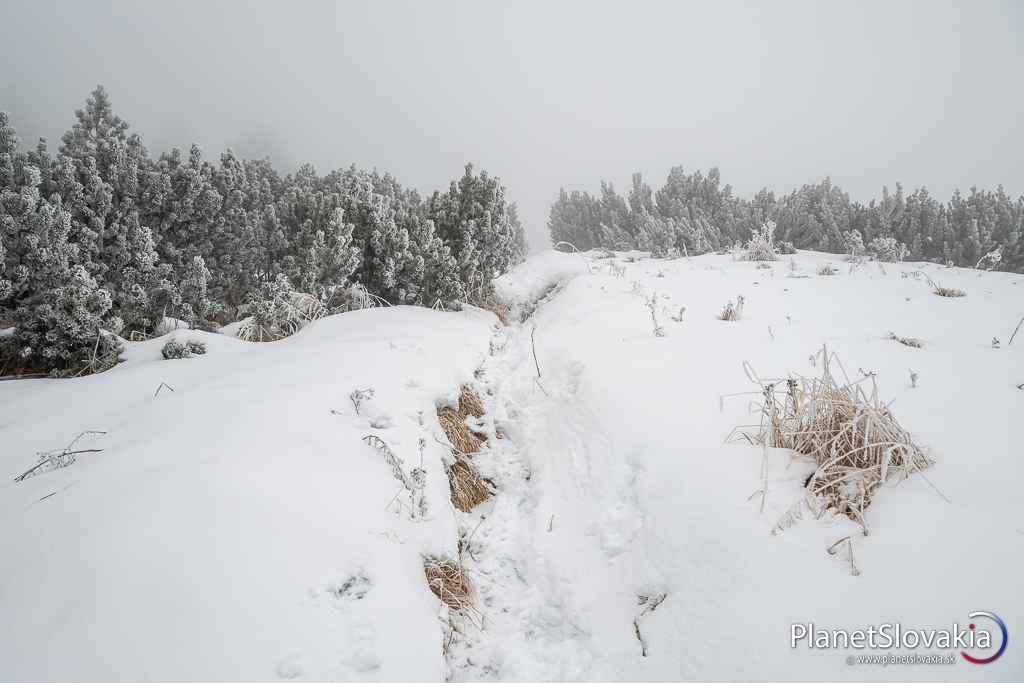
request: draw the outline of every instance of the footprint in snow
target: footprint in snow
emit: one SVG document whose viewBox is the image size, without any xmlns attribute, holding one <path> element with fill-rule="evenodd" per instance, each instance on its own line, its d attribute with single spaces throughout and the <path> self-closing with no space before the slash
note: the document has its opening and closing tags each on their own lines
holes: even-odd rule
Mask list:
<svg viewBox="0 0 1024 683">
<path fill-rule="evenodd" d="M 278 663 L 276 667 L 276 672 L 279 678 L 287 680 L 299 678 L 304 675 L 304 670 L 300 661 L 299 655 L 293 654 L 285 658 Z"/>
<path fill-rule="evenodd" d="M 394 419 L 389 415 L 384 415 L 376 417 L 370 419 L 370 426 L 374 429 L 383 430 L 392 428 L 394 425 Z"/>
<path fill-rule="evenodd" d="M 346 661 L 347 665 L 355 672 L 364 674 L 376 672 L 382 667 L 382 660 L 375 654 L 376 631 L 372 624 L 366 621 L 360 621 L 355 624 L 350 632 L 354 643 L 354 653 Z"/>
<path fill-rule="evenodd" d="M 361 573 L 349 577 L 339 585 L 328 587 L 329 592 L 336 598 L 340 600 L 351 601 L 355 601 L 362 600 L 369 591 L 372 586 L 372 581 L 367 577 Z"/>
</svg>

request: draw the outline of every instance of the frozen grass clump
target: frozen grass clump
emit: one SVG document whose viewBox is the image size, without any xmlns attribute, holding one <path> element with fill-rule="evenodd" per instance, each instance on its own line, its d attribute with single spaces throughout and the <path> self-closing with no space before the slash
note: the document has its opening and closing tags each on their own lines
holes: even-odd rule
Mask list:
<svg viewBox="0 0 1024 683">
<path fill-rule="evenodd" d="M 463 385 L 460 390 L 460 395 L 458 401 L 458 412 L 462 417 L 471 416 L 477 418 L 481 418 L 485 411 L 482 400 L 472 387 L 468 385 Z"/>
<path fill-rule="evenodd" d="M 485 411 L 483 401 L 470 385 L 463 385 L 460 390 L 457 410 L 447 406 L 438 408 L 437 413 L 439 421 L 452 447 L 452 459 L 446 461 L 446 467 L 450 488 L 450 497 L 454 506 L 462 512 L 468 512 L 491 497 L 494 492 L 493 485 L 482 477 L 468 455 L 478 452 L 485 441 L 470 429 L 465 417 L 482 418 Z"/>
<path fill-rule="evenodd" d="M 894 333 L 890 332 L 887 338 L 909 347 L 919 349 L 924 348 L 924 343 L 921 339 L 909 337 L 902 337 L 898 336 Z"/>
<path fill-rule="evenodd" d="M 830 264 L 825 264 L 818 269 L 816 273 L 820 276 L 831 276 L 837 274 L 838 270 Z"/>
<path fill-rule="evenodd" d="M 777 260 L 774 242 L 774 238 L 775 222 L 769 221 L 762 225 L 760 230 L 754 231 L 750 240 L 747 244 L 744 260 L 751 261 L 773 261 Z"/>
<path fill-rule="evenodd" d="M 926 275 L 925 277 L 927 282 L 932 289 L 933 293 L 944 298 L 958 298 L 966 296 L 966 292 L 960 289 L 944 287 L 939 284 Z"/>
<path fill-rule="evenodd" d="M 420 465 L 407 471 L 401 458 L 395 454 L 387 443 L 377 436 L 372 434 L 363 437 L 362 441 L 375 448 L 392 470 L 393 477 L 401 484 L 402 488 L 392 499 L 386 507 L 390 507 L 393 503 L 397 503 L 399 507 L 407 510 L 411 519 L 422 518 L 426 516 L 429 508 L 425 495 L 426 481 L 426 471 L 423 466 L 423 451 L 425 447 L 425 441 L 421 439 L 419 444 L 420 452 Z M 398 500 L 403 490 L 408 493 L 409 499 L 408 505 L 402 500 Z"/>
<path fill-rule="evenodd" d="M 424 572 L 427 584 L 432 593 L 451 609 L 463 613 L 470 613 L 476 610 L 473 606 L 473 588 L 461 565 L 449 559 L 436 557 L 426 557 L 424 561 Z"/>
<path fill-rule="evenodd" d="M 484 440 L 471 431 L 460 413 L 454 409 L 446 406 L 438 409 L 437 413 L 439 422 L 452 446 L 460 453 L 465 454 L 479 452 Z"/>
<path fill-rule="evenodd" d="M 324 317 L 328 312 L 327 308 L 316 298 L 308 294 L 294 291 L 286 276 L 279 274 L 273 282 L 264 283 L 243 308 L 243 312 L 250 316 L 238 330 L 238 338 L 244 341 L 266 342 L 278 340 L 292 335 L 310 322 Z"/>
<path fill-rule="evenodd" d="M 478 505 L 489 499 L 494 493 L 493 486 L 481 476 L 467 456 L 455 452 L 453 462 L 446 468 L 450 486 L 450 498 L 454 506 L 462 512 L 469 512 Z"/>
<path fill-rule="evenodd" d="M 882 485 L 929 467 L 932 463 L 879 397 L 875 376 L 872 372 L 856 381 L 850 380 L 836 357 L 824 348 L 818 354 L 822 369 L 820 377 L 760 380 L 747 365 L 748 376 L 760 386 L 763 397 L 761 424 L 757 433 L 743 436 L 766 447 L 787 448 L 812 459 L 817 467 L 805 483 L 806 493 L 775 526 L 776 533 L 793 524 L 801 515 L 804 506 L 818 518 L 828 508 L 859 523 L 866 535 L 865 511 Z M 833 365 L 838 367 L 843 379 L 837 379 L 832 372 Z"/>
<path fill-rule="evenodd" d="M 963 290 L 955 288 L 949 288 L 937 285 L 933 286 L 933 292 L 941 297 L 950 298 L 958 298 L 966 296 L 966 292 Z"/>
<path fill-rule="evenodd" d="M 729 301 L 718 316 L 720 320 L 727 321 L 736 321 L 741 318 L 745 301 L 744 296 L 738 295 L 736 304 L 734 305 L 732 301 Z"/>
<path fill-rule="evenodd" d="M 203 355 L 207 352 L 205 343 L 197 340 L 187 340 L 184 344 L 174 339 L 170 339 L 162 348 L 161 352 L 164 359 L 175 359 L 190 358 L 197 355 Z"/>
</svg>

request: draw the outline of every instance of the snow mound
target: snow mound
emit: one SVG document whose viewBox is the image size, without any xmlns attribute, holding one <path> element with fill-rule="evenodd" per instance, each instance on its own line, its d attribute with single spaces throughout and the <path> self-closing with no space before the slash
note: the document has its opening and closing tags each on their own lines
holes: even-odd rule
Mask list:
<svg viewBox="0 0 1024 683">
<path fill-rule="evenodd" d="M 294 678 L 337 681 L 357 672 L 388 680 L 443 680 L 438 604 L 423 580 L 422 555 L 455 552 L 456 537 L 441 457 L 447 450 L 436 441 L 435 403 L 470 378 L 487 352 L 493 317 L 479 312 L 445 313 L 419 308 L 399 307 L 354 312 L 325 319 L 280 342 L 257 344 L 199 331 L 181 331 L 128 346 L 123 363 L 101 375 L 65 380 L 25 380 L 0 383 L 0 485 L 0 575 L 0 649 L 5 681 L 267 681 Z M 360 439 L 370 433 L 384 439 L 409 468 L 420 465 L 420 437 L 431 513 L 414 523 L 388 503 L 401 487 L 377 452 Z M 11 478 L 36 463 L 36 452 L 62 447 L 89 428 L 107 433 L 86 437 L 76 446 L 103 451 L 79 455 L 73 464 L 14 483 Z M 173 335 L 205 341 L 208 353 L 187 360 L 161 361 L 160 348 Z M 356 414 L 348 395 L 357 388 L 374 388 L 374 397 Z"/>
</svg>

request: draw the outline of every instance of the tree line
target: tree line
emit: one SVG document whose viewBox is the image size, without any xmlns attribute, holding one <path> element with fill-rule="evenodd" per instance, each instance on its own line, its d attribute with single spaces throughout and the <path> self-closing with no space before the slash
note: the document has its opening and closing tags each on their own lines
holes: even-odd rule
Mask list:
<svg viewBox="0 0 1024 683">
<path fill-rule="evenodd" d="M 7 371 L 71 373 L 120 345 L 119 337 L 155 332 L 167 316 L 209 329 L 234 320 L 280 288 L 311 294 L 329 308 L 343 302 L 355 286 L 390 304 L 448 306 L 461 301 L 478 303 L 488 298 L 492 280 L 526 256 L 525 233 L 500 181 L 467 165 L 461 178 L 424 198 L 388 174 L 348 167 L 320 176 L 310 164 L 283 176 L 266 160 L 242 159 L 229 149 L 211 162 L 193 145 L 187 154 L 177 148 L 153 158 L 127 123 L 114 113 L 110 98 L 101 85 L 90 96 L 53 156 L 44 140 L 24 151 L 6 113 L 0 114 L 0 328 L 13 323 L 15 333 L 0 339 L 0 363 Z"/>
<path fill-rule="evenodd" d="M 722 184 L 718 168 L 688 173 L 681 167 L 674 167 L 661 188 L 653 191 L 638 172 L 632 175 L 632 187 L 625 198 L 617 193 L 611 183 L 602 183 L 599 194 L 562 190 L 552 207 L 548 226 L 553 242 L 567 242 L 582 250 L 600 247 L 616 249 L 640 249 L 660 256 L 718 251 L 749 240 L 764 223 L 775 222 L 775 241 L 796 248 L 838 253 L 848 251 L 851 243 L 876 244 L 878 249 L 896 249 L 900 257 L 975 268 L 981 262 L 990 268 L 1024 273 L 1024 246 L 1021 241 L 1024 224 L 1024 196 L 1012 199 L 1000 185 L 994 192 L 972 187 L 966 197 L 958 189 L 947 203 L 940 202 L 924 187 L 907 194 L 897 182 L 895 192 L 883 187 L 881 197 L 864 204 L 850 200 L 849 195 L 827 178 L 780 196 L 764 188 L 750 199 L 736 196 L 731 186 Z"/>
</svg>

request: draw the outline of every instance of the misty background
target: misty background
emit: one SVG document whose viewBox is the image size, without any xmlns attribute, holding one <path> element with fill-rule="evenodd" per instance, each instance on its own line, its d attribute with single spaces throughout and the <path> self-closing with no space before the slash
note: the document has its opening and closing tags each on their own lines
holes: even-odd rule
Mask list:
<svg viewBox="0 0 1024 683">
<path fill-rule="evenodd" d="M 663 3 L 519 2 L 510 7 L 468 2 L 297 2 L 258 6 L 247 2 L 83 3 L 7 0 L 0 35 L 8 61 L 0 82 L 0 109 L 9 111 L 25 147 L 46 136 L 53 152 L 96 83 L 104 83 L 118 112 L 154 154 L 197 142 L 211 159 L 229 146 L 245 157 L 269 156 L 283 172 L 309 161 L 322 173 L 352 164 L 388 172 L 424 193 L 444 188 L 468 160 L 502 179 L 519 208 L 533 250 L 547 245 L 547 213 L 560 187 L 596 191 L 602 178 L 624 191 L 633 169 L 659 185 L 672 165 L 692 170 L 717 165 L 739 195 L 748 196 L 765 186 L 782 193 L 828 175 L 857 201 L 879 195 L 882 185 L 924 186 L 944 198 L 956 187 L 1004 185 L 1012 196 L 1024 192 L 1021 137 L 1024 9 L 1015 1 L 977 3 L 907 2 L 818 3 L 668 2 Z"/>
</svg>

